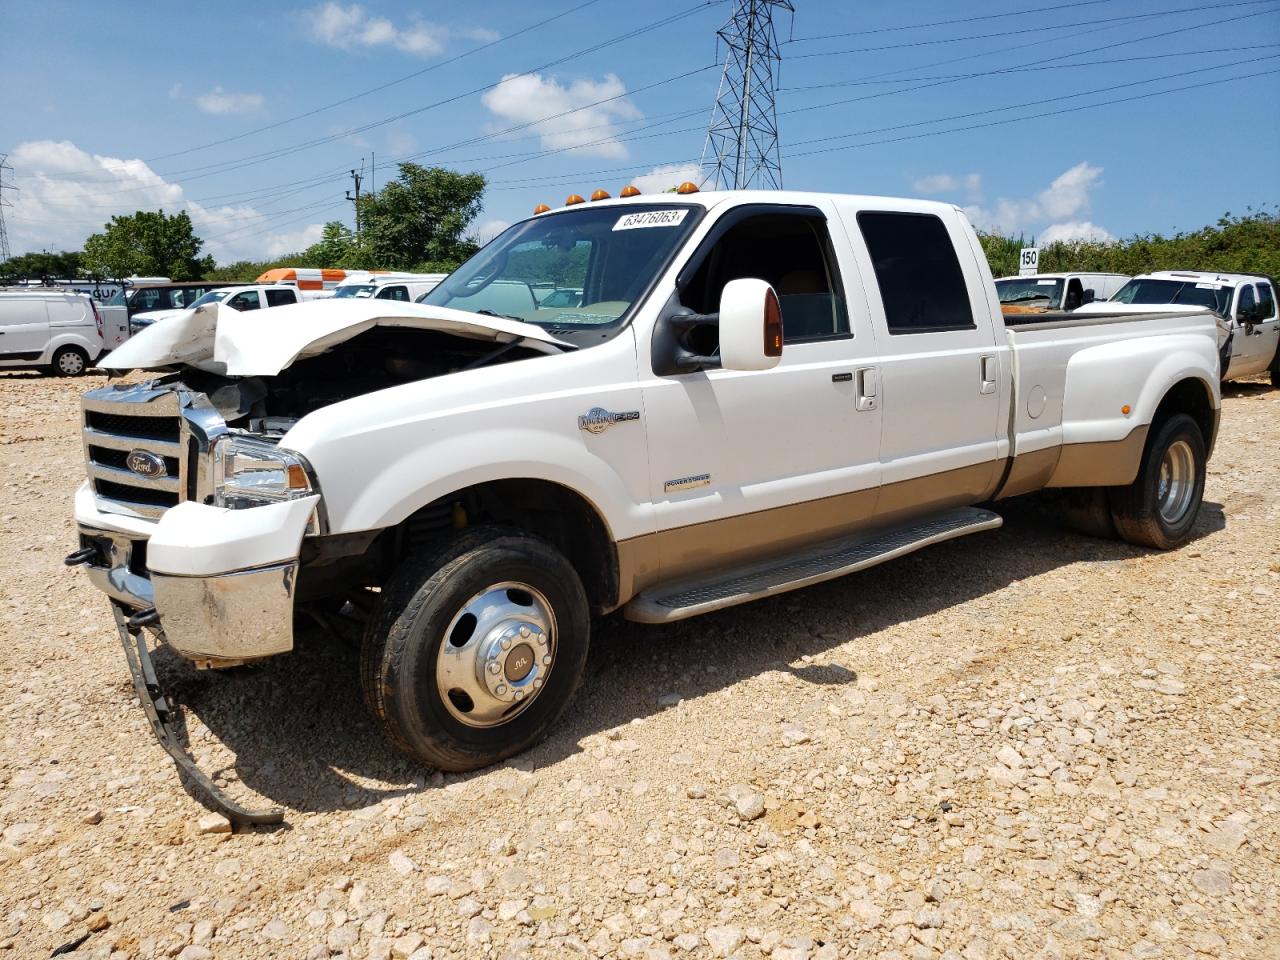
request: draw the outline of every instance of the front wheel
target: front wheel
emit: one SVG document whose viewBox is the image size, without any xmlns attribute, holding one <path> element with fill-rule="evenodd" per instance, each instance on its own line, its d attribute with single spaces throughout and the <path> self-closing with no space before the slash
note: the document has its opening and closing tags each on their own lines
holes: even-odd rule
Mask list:
<svg viewBox="0 0 1280 960">
<path fill-rule="evenodd" d="M 1196 420 L 1185 414 L 1177 414 L 1158 424 L 1147 446 L 1137 478 L 1128 486 L 1112 488 L 1110 492 L 1112 517 L 1121 538 L 1132 543 L 1160 549 L 1173 549 L 1188 539 L 1199 513 L 1204 491 L 1206 467 L 1206 444 Z"/>
<path fill-rule="evenodd" d="M 576 571 L 558 550 L 536 537 L 513 531 L 478 528 L 459 535 L 426 556 L 409 561 L 384 589 L 362 644 L 361 673 L 366 702 L 394 745 L 414 758 L 446 771 L 466 771 L 490 765 L 525 749 L 540 739 L 567 707 L 582 675 L 588 649 L 590 622 L 586 596 Z"/>
</svg>

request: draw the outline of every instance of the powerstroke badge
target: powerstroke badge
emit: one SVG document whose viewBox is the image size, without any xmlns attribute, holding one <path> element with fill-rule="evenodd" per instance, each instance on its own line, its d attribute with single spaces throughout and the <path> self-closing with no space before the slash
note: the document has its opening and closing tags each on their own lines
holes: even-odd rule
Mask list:
<svg viewBox="0 0 1280 960">
<path fill-rule="evenodd" d="M 657 227 L 672 227 L 680 225 L 688 214 L 688 208 L 640 212 L 623 215 L 614 225 L 613 231 Z"/>
<path fill-rule="evenodd" d="M 599 407 L 594 407 L 585 414 L 578 417 L 578 424 L 580 429 L 595 434 L 600 434 L 616 423 L 639 420 L 639 411 L 629 411 L 614 413 Z"/>
</svg>

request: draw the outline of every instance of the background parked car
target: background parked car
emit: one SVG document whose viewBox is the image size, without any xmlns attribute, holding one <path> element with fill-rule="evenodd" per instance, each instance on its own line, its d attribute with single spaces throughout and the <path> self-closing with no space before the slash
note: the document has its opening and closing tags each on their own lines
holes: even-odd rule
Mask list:
<svg viewBox="0 0 1280 960">
<path fill-rule="evenodd" d="M 1278 316 L 1274 281 L 1267 276 L 1187 271 L 1159 271 L 1135 277 L 1122 287 L 1111 300 L 1082 308 L 1080 312 L 1167 312 L 1172 309 L 1209 309 L 1219 317 L 1219 341 L 1223 381 L 1269 373 L 1273 387 L 1280 388 L 1280 320 Z"/>
<path fill-rule="evenodd" d="M 51 373 L 67 376 L 80 376 L 105 352 L 101 319 L 93 300 L 88 295 L 40 288 L 27 291 L 0 292 L 0 368 L 39 368 Z"/>
<path fill-rule="evenodd" d="M 130 318 L 131 333 L 136 333 L 159 320 L 180 314 L 187 310 L 212 302 L 220 302 L 241 312 L 294 304 L 305 298 L 295 287 L 280 285 L 255 284 L 256 285 L 228 286 L 207 292 L 184 308 L 152 311 L 137 314 Z"/>
<path fill-rule="evenodd" d="M 1073 311 L 1086 304 L 1101 300 L 1106 300 L 1116 293 L 1130 278 L 1119 274 L 1070 272 L 1072 273 L 1049 273 L 998 278 L 995 283 L 1004 314 L 1058 311 Z"/>
<path fill-rule="evenodd" d="M 338 285 L 333 294 L 335 298 L 369 298 L 413 302 L 425 297 L 447 274 L 373 274 L 366 276 L 349 277 Z"/>
</svg>

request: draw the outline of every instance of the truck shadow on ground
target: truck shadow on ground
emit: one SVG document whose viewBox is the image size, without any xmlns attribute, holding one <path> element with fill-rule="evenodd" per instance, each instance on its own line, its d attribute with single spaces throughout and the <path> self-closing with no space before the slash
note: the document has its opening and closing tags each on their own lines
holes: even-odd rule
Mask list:
<svg viewBox="0 0 1280 960">
<path fill-rule="evenodd" d="M 860 668 L 857 651 L 843 655 L 844 662 L 805 663 L 847 642 L 984 597 L 1019 581 L 1071 564 L 1118 564 L 1149 552 L 1118 542 L 1092 539 L 1067 531 L 1056 510 L 1034 495 L 996 505 L 1006 524 L 999 530 L 941 544 L 864 572 L 774 598 L 666 626 L 636 625 L 614 616 L 597 625 L 587 671 L 574 703 L 545 741 L 512 762 L 523 769 L 542 768 L 580 751 L 582 738 L 659 712 L 658 697 L 669 692 L 695 698 L 770 670 L 786 670 L 817 687 L 853 683 Z M 296 653 L 256 667 L 227 672 L 197 672 L 163 649 L 156 658 L 162 679 L 236 759 L 223 772 L 236 795 L 238 781 L 273 802 L 300 813 L 359 809 L 396 795 L 427 793 L 444 783 L 492 774 L 497 768 L 443 777 L 400 755 L 389 745 L 364 707 L 358 684 L 358 650 L 320 631 L 301 629 Z M 1205 502 L 1194 535 L 1198 539 L 1225 528 L 1222 505 Z M 962 648 L 963 638 L 949 637 L 938 643 Z"/>
</svg>

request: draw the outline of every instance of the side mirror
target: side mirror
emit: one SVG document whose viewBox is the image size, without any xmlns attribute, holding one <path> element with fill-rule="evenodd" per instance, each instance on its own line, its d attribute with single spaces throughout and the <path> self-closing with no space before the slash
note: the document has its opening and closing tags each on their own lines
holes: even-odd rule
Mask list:
<svg viewBox="0 0 1280 960">
<path fill-rule="evenodd" d="M 1096 298 L 1095 290 L 1091 289 L 1084 289 L 1083 304 L 1088 304 L 1094 302 Z"/>
<path fill-rule="evenodd" d="M 783 330 L 780 304 L 776 293 L 768 283 L 759 279 L 744 278 L 730 281 L 722 290 L 719 311 L 719 338 L 721 367 L 728 370 L 755 371 L 771 369 L 780 361 L 783 344 Z"/>
</svg>

